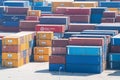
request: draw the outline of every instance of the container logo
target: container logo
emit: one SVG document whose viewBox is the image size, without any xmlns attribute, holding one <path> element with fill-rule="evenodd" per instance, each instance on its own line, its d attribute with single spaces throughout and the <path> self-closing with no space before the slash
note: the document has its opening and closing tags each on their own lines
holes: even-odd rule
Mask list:
<svg viewBox="0 0 120 80">
<path fill-rule="evenodd" d="M 40 31 L 44 31 L 44 27 L 42 27 L 41 26 Z"/>
</svg>

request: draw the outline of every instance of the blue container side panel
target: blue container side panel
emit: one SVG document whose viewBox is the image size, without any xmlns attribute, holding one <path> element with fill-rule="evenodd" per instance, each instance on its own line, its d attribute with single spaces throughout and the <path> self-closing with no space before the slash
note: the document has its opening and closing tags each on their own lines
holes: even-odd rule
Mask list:
<svg viewBox="0 0 120 80">
<path fill-rule="evenodd" d="M 66 72 L 70 72 L 83 73 L 101 73 L 103 69 L 102 70 L 102 65 L 88 65 L 74 64 L 66 64 Z"/>
<path fill-rule="evenodd" d="M 86 65 L 84 64 L 88 65 L 86 64 L 91 65 L 98 65 L 102 64 L 102 60 L 103 62 L 102 57 L 103 56 L 86 56 L 72 55 L 67 55 L 66 58 L 66 64 L 81 64 Z"/>
<path fill-rule="evenodd" d="M 67 54 L 70 55 L 102 55 L 102 47 L 100 46 L 67 46 L 67 51 L 68 49 Z"/>
<path fill-rule="evenodd" d="M 120 62 L 109 62 L 110 66 L 110 69 L 115 69 L 113 70 L 117 69 L 115 70 L 120 70 Z"/>
<path fill-rule="evenodd" d="M 49 64 L 49 71 L 59 71 L 60 67 L 61 69 L 61 71 L 65 71 L 65 64 Z"/>
<path fill-rule="evenodd" d="M 19 27 L 19 22 L 15 21 L 17 22 L 11 21 L 5 21 L 5 23 L 4 21 L 2 25 L 5 27 Z"/>
<path fill-rule="evenodd" d="M 110 53 L 109 56 L 109 61 L 115 62 L 119 62 L 120 64 L 120 53 Z"/>
</svg>

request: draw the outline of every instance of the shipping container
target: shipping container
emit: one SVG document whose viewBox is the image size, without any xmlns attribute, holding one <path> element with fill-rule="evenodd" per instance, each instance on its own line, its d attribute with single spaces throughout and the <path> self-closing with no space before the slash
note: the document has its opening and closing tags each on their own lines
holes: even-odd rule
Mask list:
<svg viewBox="0 0 120 80">
<path fill-rule="evenodd" d="M 102 51 L 102 47 L 100 46 L 74 46 L 70 45 L 72 46 L 67 46 L 67 54 L 70 55 L 92 55 L 90 56 L 97 55 L 102 55 L 103 54 Z"/>
<path fill-rule="evenodd" d="M 38 31 L 52 31 L 56 33 L 64 33 L 65 31 L 65 27 L 67 26 L 63 25 L 50 25 L 46 24 L 48 25 L 44 24 L 38 24 L 37 26 L 36 24 L 35 30 Z"/>
<path fill-rule="evenodd" d="M 68 44 L 68 39 L 53 39 L 52 42 L 52 47 L 66 47 Z"/>
<path fill-rule="evenodd" d="M 44 55 L 50 55 L 52 53 L 51 49 L 52 51 L 51 47 L 34 47 L 34 55 L 41 55 L 39 54 Z"/>
</svg>

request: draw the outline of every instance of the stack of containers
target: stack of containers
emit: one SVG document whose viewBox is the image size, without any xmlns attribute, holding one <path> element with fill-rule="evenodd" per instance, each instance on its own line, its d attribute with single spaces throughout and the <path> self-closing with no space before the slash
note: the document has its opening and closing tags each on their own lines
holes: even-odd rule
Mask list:
<svg viewBox="0 0 120 80">
<path fill-rule="evenodd" d="M 104 51 L 104 39 L 102 38 L 82 38 L 72 37 L 74 38 L 70 38 L 69 41 L 69 45 L 67 47 L 66 65 L 66 71 L 69 72 L 74 72 L 89 73 L 101 73 L 104 69 L 105 61 L 104 56 L 105 58 Z"/>
<path fill-rule="evenodd" d="M 98 30 L 118 30 L 120 33 L 120 23 L 100 23 L 102 24 L 97 24 L 95 29 Z"/>
<path fill-rule="evenodd" d="M 18 32 L 19 30 L 19 22 L 20 20 L 24 20 L 27 14 L 27 12 L 30 8 L 29 1 L 4 1 L 4 6 L 8 6 L 5 11 L 5 14 L 3 18 L 4 20 L 2 24 L 5 29 L 3 30 L 7 31 Z M 9 27 L 11 28 L 8 28 Z"/>
<path fill-rule="evenodd" d="M 48 62 L 49 60 L 49 55 L 51 55 L 52 39 L 54 38 L 54 33 L 52 32 L 47 31 L 49 32 L 42 31 L 40 31 L 36 33 L 36 47 L 34 49 L 34 61 L 39 62 Z"/>
<path fill-rule="evenodd" d="M 52 55 L 48 58 L 50 59 L 49 64 L 49 70 L 52 71 L 60 71 L 58 70 L 62 71 L 65 71 L 66 65 L 66 56 L 67 50 L 66 46 L 68 45 L 68 39 L 53 39 L 52 42 Z"/>
<path fill-rule="evenodd" d="M 32 8 L 34 10 L 41 10 L 43 14 L 44 13 L 51 13 L 52 9 L 52 8 L 49 4 L 48 6 L 48 2 L 44 0 L 34 0 L 34 4 Z M 39 4 L 39 5 L 36 4 L 40 3 Z"/>
<path fill-rule="evenodd" d="M 37 10 L 28 10 L 26 20 L 21 20 L 20 23 L 19 28 L 20 26 L 20 31 L 35 31 L 35 25 L 39 24 L 39 18 L 41 15 L 41 11 Z"/>
<path fill-rule="evenodd" d="M 14 34 L 15 33 L 8 33 L 0 32 L 0 67 L 2 64 L 2 38 L 6 36 Z"/>
<path fill-rule="evenodd" d="M 120 41 L 119 43 L 120 38 L 120 34 L 117 35 L 113 37 L 112 36 L 111 46 L 111 50 L 109 54 L 109 63 L 108 61 L 109 65 L 109 68 L 112 69 L 116 69 L 120 70 Z"/>
<path fill-rule="evenodd" d="M 117 13 L 116 11 L 105 11 L 103 14 L 102 23 L 115 23 L 115 20 Z"/>
<path fill-rule="evenodd" d="M 70 17 L 70 22 L 73 23 L 89 23 L 90 22 L 90 18 L 91 10 L 90 8 L 86 8 L 72 7 L 57 7 L 55 13 L 58 14 L 63 14 Z"/>
<path fill-rule="evenodd" d="M 70 8 L 66 8 L 65 12 L 65 16 L 66 15 L 70 17 L 70 22 L 73 23 L 89 23 L 90 22 L 90 18 L 91 10 L 90 8 L 82 8 L 76 7 L 72 7 Z"/>
<path fill-rule="evenodd" d="M 34 33 L 35 32 L 22 32 L 8 36 L 4 37 L 2 40 L 2 66 L 5 67 L 19 67 L 23 65 L 28 63 L 30 58 L 31 53 L 31 49 L 32 49 L 30 45 L 30 41 L 33 39 Z"/>
<path fill-rule="evenodd" d="M 36 31 L 51 31 L 55 32 L 54 35 L 55 36 L 59 37 L 57 38 L 62 38 L 63 36 L 63 31 L 64 33 L 67 29 L 68 31 L 68 25 L 70 21 L 69 17 L 63 16 L 44 16 L 40 17 L 40 24 L 38 25 L 36 25 Z"/>
<path fill-rule="evenodd" d="M 101 23 L 102 18 L 103 16 L 103 12 L 108 8 L 104 7 L 99 7 L 95 8 L 91 8 L 91 12 L 90 23 L 94 23 L 97 24 Z"/>
</svg>

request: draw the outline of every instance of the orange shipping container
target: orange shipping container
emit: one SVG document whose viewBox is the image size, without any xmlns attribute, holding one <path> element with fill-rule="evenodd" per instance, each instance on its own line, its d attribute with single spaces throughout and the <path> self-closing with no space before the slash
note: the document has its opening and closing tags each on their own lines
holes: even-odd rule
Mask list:
<svg viewBox="0 0 120 80">
<path fill-rule="evenodd" d="M 19 67 L 23 65 L 23 60 L 21 59 L 19 60 L 2 60 L 2 66 L 5 67 L 11 67 L 9 68 Z"/>
<path fill-rule="evenodd" d="M 75 2 L 73 3 L 74 7 L 97 7 L 98 6 L 98 2 L 90 2 L 86 1 L 88 2 Z"/>
<path fill-rule="evenodd" d="M 29 10 L 27 16 L 39 16 L 40 18 L 41 14 L 41 11 L 39 10 Z"/>
<path fill-rule="evenodd" d="M 71 2 L 52 2 L 52 11 L 55 12 L 57 7 L 73 7 L 73 3 Z"/>
<path fill-rule="evenodd" d="M 42 31 L 36 33 L 36 38 L 39 39 L 46 40 L 50 40 L 54 38 L 54 33 L 52 32 L 46 31 L 48 32 Z"/>
<path fill-rule="evenodd" d="M 37 55 L 41 54 L 44 55 L 50 55 L 51 53 L 51 47 L 35 47 L 34 50 L 34 54 Z"/>
<path fill-rule="evenodd" d="M 36 40 L 36 45 L 42 47 L 51 47 L 52 45 L 52 40 Z"/>
<path fill-rule="evenodd" d="M 22 58 L 22 54 L 20 53 L 2 53 L 2 59 L 11 59 L 18 60 Z"/>
<path fill-rule="evenodd" d="M 3 38 L 2 41 L 2 45 L 20 45 L 21 43 L 20 38 L 15 37 L 17 38 L 13 37 L 9 38 L 11 37 L 8 38 Z"/>
<path fill-rule="evenodd" d="M 39 62 L 48 62 L 49 60 L 49 55 L 34 55 L 34 61 Z"/>
</svg>

